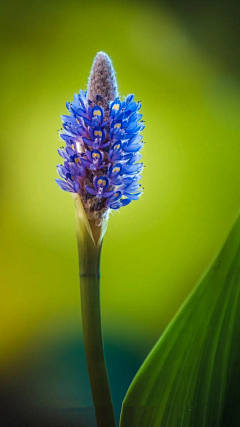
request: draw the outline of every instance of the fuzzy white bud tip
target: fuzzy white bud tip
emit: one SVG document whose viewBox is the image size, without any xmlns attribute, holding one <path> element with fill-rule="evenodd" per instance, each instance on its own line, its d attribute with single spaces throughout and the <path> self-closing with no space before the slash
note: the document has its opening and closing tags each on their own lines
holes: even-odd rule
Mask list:
<svg viewBox="0 0 240 427">
<path fill-rule="evenodd" d="M 101 106 L 105 109 L 107 109 L 109 102 L 114 100 L 118 95 L 118 90 L 117 83 L 114 70 L 113 65 L 111 60 L 107 54 L 103 52 L 98 52 L 94 59 L 91 71 L 90 73 L 87 91 L 87 98 L 94 104 Z"/>
</svg>

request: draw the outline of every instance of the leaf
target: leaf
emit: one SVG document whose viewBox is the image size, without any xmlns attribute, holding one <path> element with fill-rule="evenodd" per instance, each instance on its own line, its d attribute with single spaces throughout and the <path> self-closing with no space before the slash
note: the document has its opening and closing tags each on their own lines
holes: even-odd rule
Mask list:
<svg viewBox="0 0 240 427">
<path fill-rule="evenodd" d="M 235 427 L 240 425 L 240 396 L 239 392 L 240 378 L 240 267 L 240 216 L 234 226 L 223 248 L 210 269 L 184 304 L 161 337 L 144 362 L 133 381 L 124 400 L 121 415 L 120 427 L 218 427 L 222 426 Z"/>
</svg>

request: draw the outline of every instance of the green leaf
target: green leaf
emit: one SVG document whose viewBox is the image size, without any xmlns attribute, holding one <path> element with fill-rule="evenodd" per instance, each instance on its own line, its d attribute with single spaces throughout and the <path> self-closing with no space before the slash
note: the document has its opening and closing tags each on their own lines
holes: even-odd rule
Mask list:
<svg viewBox="0 0 240 427">
<path fill-rule="evenodd" d="M 240 216 L 234 226 L 223 248 L 210 269 L 181 308 L 146 359 L 134 379 L 123 402 L 120 427 L 213 427 L 226 426 L 231 427 L 240 426 L 240 395 L 239 391 L 240 381 L 240 286 Z"/>
</svg>

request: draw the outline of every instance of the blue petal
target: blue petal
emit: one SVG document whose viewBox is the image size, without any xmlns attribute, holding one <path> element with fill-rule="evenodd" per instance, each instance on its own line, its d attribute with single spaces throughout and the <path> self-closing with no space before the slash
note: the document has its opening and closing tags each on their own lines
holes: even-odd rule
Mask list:
<svg viewBox="0 0 240 427">
<path fill-rule="evenodd" d="M 66 168 L 65 167 L 61 165 L 57 165 L 57 171 L 61 178 L 65 179 L 66 177 L 66 173 L 68 172 Z"/>
<path fill-rule="evenodd" d="M 143 137 L 141 135 L 137 134 L 135 135 L 133 135 L 129 141 L 129 145 L 133 143 L 137 143 L 141 142 L 141 141 Z"/>
<path fill-rule="evenodd" d="M 111 118 L 113 118 L 117 116 L 120 112 L 121 108 L 121 103 L 118 97 L 117 99 L 116 97 L 115 101 L 112 102 L 110 109 L 110 114 Z"/>
<path fill-rule="evenodd" d="M 133 153 L 138 151 L 142 148 L 143 144 L 135 143 L 137 144 L 132 143 L 134 144 L 126 145 L 128 146 L 124 147 L 124 151 L 127 152 L 131 152 Z"/>
<path fill-rule="evenodd" d="M 110 141 L 107 142 L 103 144 L 101 144 L 99 148 L 102 147 L 100 148 L 104 148 L 110 145 Z"/>
<path fill-rule="evenodd" d="M 128 185 L 129 184 L 138 182 L 141 178 L 141 176 L 139 175 L 134 175 L 136 176 L 131 176 L 123 178 L 122 183 L 123 181 L 124 185 Z"/>
<path fill-rule="evenodd" d="M 93 111 L 91 107 L 89 105 L 87 112 L 88 110 L 88 116 L 91 121 L 92 117 Z"/>
<path fill-rule="evenodd" d="M 70 156 L 74 156 L 75 154 L 75 152 L 71 147 L 67 146 L 66 149 L 67 154 Z"/>
<path fill-rule="evenodd" d="M 101 128 L 105 127 L 109 122 L 109 120 L 106 121 L 101 124 Z"/>
<path fill-rule="evenodd" d="M 73 175 L 78 175 L 79 173 L 79 166 L 76 164 L 72 162 L 70 163 L 69 164 L 69 170 L 72 176 Z"/>
<path fill-rule="evenodd" d="M 92 147 L 94 146 L 94 141 L 90 140 L 87 138 L 84 137 L 82 138 L 84 143 Z"/>
<path fill-rule="evenodd" d="M 120 202 L 112 203 L 110 201 L 110 204 L 108 200 L 107 202 L 107 207 L 109 207 L 111 209 L 116 210 L 120 208 L 121 206 Z"/>
<path fill-rule="evenodd" d="M 80 189 L 80 184 L 78 182 L 74 182 L 73 187 L 74 187 L 74 191 L 77 193 Z"/>
<path fill-rule="evenodd" d="M 137 173 L 141 171 L 143 166 L 142 163 L 136 163 L 138 164 L 131 165 L 127 165 L 124 167 L 122 172 L 125 173 L 129 173 L 129 174 L 133 173 Z"/>
<path fill-rule="evenodd" d="M 137 109 L 137 104 L 136 102 L 132 102 L 130 103 L 126 106 L 126 110 L 125 110 L 127 114 L 125 115 L 128 115 L 136 111 Z"/>
<path fill-rule="evenodd" d="M 91 131 L 91 135 L 92 139 L 96 139 L 97 138 L 101 140 L 101 142 L 104 142 L 105 138 L 105 133 L 103 129 L 100 128 L 102 127 L 96 127 Z M 90 132 L 88 133 L 90 134 Z"/>
<path fill-rule="evenodd" d="M 73 108 L 72 106 L 72 111 L 78 116 L 85 118 L 86 116 L 86 112 L 81 108 Z"/>
<path fill-rule="evenodd" d="M 82 135 L 86 134 L 86 130 L 81 126 L 78 126 L 77 131 L 80 136 L 84 136 Z"/>
<path fill-rule="evenodd" d="M 75 192 L 73 190 L 73 186 L 68 183 L 67 182 L 60 179 L 55 179 L 56 182 L 60 187 L 62 189 L 65 191 L 71 192 Z"/>
<path fill-rule="evenodd" d="M 84 111 L 86 112 L 86 108 L 84 103 L 85 97 L 84 92 L 81 90 L 79 96 L 78 94 L 79 101 Z M 83 92 L 83 96 L 82 93 Z"/>
<path fill-rule="evenodd" d="M 81 158 L 81 162 L 85 167 L 90 168 L 91 164 L 89 161 L 83 158 Z"/>
<path fill-rule="evenodd" d="M 84 153 L 86 156 L 88 161 L 91 162 L 92 160 L 91 151 L 88 151 L 88 150 Z"/>
<path fill-rule="evenodd" d="M 128 162 L 128 165 L 138 162 L 142 157 L 143 156 L 139 153 L 135 154 L 134 153 Z"/>
<path fill-rule="evenodd" d="M 67 160 L 69 159 L 69 157 L 65 151 L 64 149 L 59 149 L 57 150 L 59 155 L 63 158 Z"/>
<path fill-rule="evenodd" d="M 65 141 L 71 141 L 73 137 L 71 136 L 73 135 L 69 135 L 63 134 L 61 132 L 60 136 L 62 140 L 63 139 Z"/>
<path fill-rule="evenodd" d="M 81 88 L 80 93 L 81 99 L 84 101 L 86 101 L 86 98 L 85 93 Z"/>
<path fill-rule="evenodd" d="M 132 132 L 136 133 L 141 129 L 141 125 L 135 122 L 131 123 L 130 123 L 127 128 L 126 131 L 132 133 Z"/>
<path fill-rule="evenodd" d="M 142 117 L 142 114 L 140 114 L 136 112 L 132 114 L 129 118 L 129 122 L 133 122 L 134 121 L 138 122 Z"/>
<path fill-rule="evenodd" d="M 74 122 L 74 118 L 72 116 L 62 115 L 60 116 L 63 122 L 69 123 L 75 123 L 77 121 L 75 119 L 75 122 Z"/>
<path fill-rule="evenodd" d="M 94 186 L 96 189 L 97 191 L 100 187 L 102 188 L 106 191 L 109 186 L 109 179 L 105 176 L 101 176 L 99 177 L 95 177 L 94 182 Z M 100 182 L 101 180 L 106 182 L 105 186 L 104 184 L 103 186 L 101 182 Z"/>
<path fill-rule="evenodd" d="M 110 151 L 119 152 L 117 151 L 121 150 L 122 145 L 121 141 L 116 141 L 112 146 Z"/>
<path fill-rule="evenodd" d="M 103 121 L 103 117 L 104 113 L 102 107 L 95 105 L 92 110 L 92 114 L 93 118 L 97 118 L 99 123 L 101 124 Z"/>
<path fill-rule="evenodd" d="M 138 102 L 137 105 L 137 112 L 141 107 L 141 102 Z"/>
<path fill-rule="evenodd" d="M 74 104 L 77 106 L 79 106 L 79 99 L 78 94 L 74 94 Z"/>
<path fill-rule="evenodd" d="M 134 98 L 134 94 L 129 94 L 126 99 L 126 103 L 128 103 L 132 102 L 133 98 Z"/>
<path fill-rule="evenodd" d="M 99 150 L 93 149 L 95 150 L 92 150 L 90 154 L 91 154 L 91 158 L 93 159 L 95 154 L 99 155 L 99 163 L 101 162 L 103 158 L 102 154 Z"/>
<path fill-rule="evenodd" d="M 87 185 L 85 185 L 85 187 L 89 194 L 94 195 L 98 194 L 97 193 L 97 191 Z"/>
<path fill-rule="evenodd" d="M 110 165 L 108 173 L 108 177 L 116 177 L 121 174 L 122 170 L 122 165 L 121 163 L 117 163 L 113 166 L 114 165 Z"/>
<path fill-rule="evenodd" d="M 89 127 L 88 132 L 91 140 L 94 140 L 93 129 L 92 127 Z"/>
<path fill-rule="evenodd" d="M 138 200 L 142 193 L 143 192 L 141 192 L 134 194 L 124 193 L 124 195 L 125 195 L 131 200 Z"/>
<path fill-rule="evenodd" d="M 122 192 L 117 190 L 118 191 L 114 191 L 114 194 L 110 197 L 109 201 L 110 203 L 115 202 L 121 198 L 122 196 Z"/>
<path fill-rule="evenodd" d="M 122 206 L 124 206 L 128 205 L 131 201 L 130 199 L 123 199 L 120 201 Z"/>
<path fill-rule="evenodd" d="M 138 184 L 134 182 L 124 187 L 124 191 L 123 189 L 124 194 L 127 193 L 131 193 L 136 191 L 140 189 L 141 188 L 141 184 Z"/>
<path fill-rule="evenodd" d="M 84 117 L 83 116 L 84 123 L 88 125 L 89 126 L 91 126 L 92 123 L 91 122 L 88 118 Z"/>
<path fill-rule="evenodd" d="M 106 191 L 108 192 L 103 192 L 102 195 L 104 198 L 108 198 L 112 196 L 115 192 L 116 191 Z"/>
</svg>

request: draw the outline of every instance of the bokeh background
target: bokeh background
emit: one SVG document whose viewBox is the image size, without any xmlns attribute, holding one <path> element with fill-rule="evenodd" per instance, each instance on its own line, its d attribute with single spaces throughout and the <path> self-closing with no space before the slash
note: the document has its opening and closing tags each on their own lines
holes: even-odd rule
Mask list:
<svg viewBox="0 0 240 427">
<path fill-rule="evenodd" d="M 95 426 L 82 338 L 77 256 L 74 222 L 74 208 L 71 196 L 61 191 L 55 183 L 56 164 L 61 162 L 56 149 L 62 145 L 57 131 L 61 126 L 60 114 L 66 114 L 65 105 L 81 88 L 85 90 L 93 58 L 102 49 L 112 58 L 116 70 L 121 95 L 135 93 L 135 99 L 142 101 L 142 112 L 145 120 L 143 161 L 146 166 L 143 176 L 144 196 L 111 217 L 103 246 L 101 296 L 105 349 L 116 414 L 118 419 L 123 398 L 132 379 L 146 356 L 184 300 L 206 270 L 221 246 L 237 214 L 240 203 L 240 107 L 239 6 L 237 1 L 205 1 L 131 2 L 55 0 L 41 1 L 8 0 L 0 2 L 1 96 L 1 167 L 0 171 L 1 195 L 0 217 L 1 237 L 0 253 L 1 271 L 0 326 L 1 426 Z"/>
</svg>

